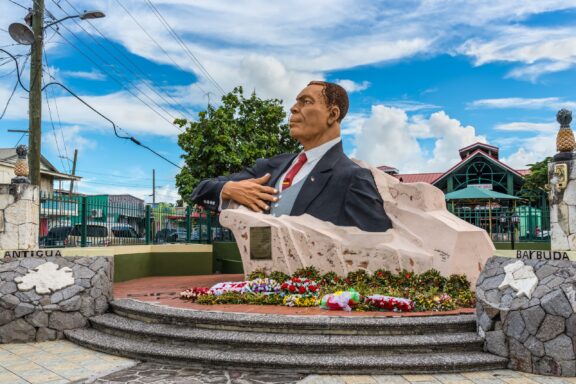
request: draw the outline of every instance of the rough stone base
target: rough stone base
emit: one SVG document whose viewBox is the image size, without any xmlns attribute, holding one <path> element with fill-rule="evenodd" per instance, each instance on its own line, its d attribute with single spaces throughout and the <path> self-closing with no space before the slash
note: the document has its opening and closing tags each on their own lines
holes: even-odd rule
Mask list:
<svg viewBox="0 0 576 384">
<path fill-rule="evenodd" d="M 112 297 L 113 265 L 113 257 L 56 257 L 4 258 L 0 260 L 0 343 L 43 341 L 52 340 L 63 337 L 63 330 L 80 328 L 86 326 L 89 317 L 105 312 Z M 74 279 L 74 284 L 47 294 L 38 294 L 35 288 L 21 291 L 18 286 L 17 278 L 24 276 L 39 266 L 48 262 L 56 263 L 60 268 L 67 267 L 71 269 Z"/>
<path fill-rule="evenodd" d="M 478 333 L 485 338 L 485 350 L 510 359 L 509 368 L 538 374 L 560 376 L 576 376 L 576 263 L 569 261 L 526 260 L 500 257 L 492 257 L 487 263 L 477 282 L 476 292 L 478 300 L 477 307 Z M 537 283 L 530 297 L 519 296 L 513 287 L 499 288 L 505 279 L 506 274 L 504 267 L 519 260 L 531 267 L 537 279 Z"/>
</svg>

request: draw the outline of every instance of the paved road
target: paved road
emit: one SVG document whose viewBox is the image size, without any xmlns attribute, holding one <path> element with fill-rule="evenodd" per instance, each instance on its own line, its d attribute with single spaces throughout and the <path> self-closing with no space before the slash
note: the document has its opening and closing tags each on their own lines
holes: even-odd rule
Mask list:
<svg viewBox="0 0 576 384">
<path fill-rule="evenodd" d="M 0 384 L 65 384 L 69 383 L 78 384 L 90 383 L 101 384 L 139 383 L 144 384 L 302 384 L 489 384 L 576 384 L 576 378 L 557 378 L 533 375 L 507 370 L 503 370 L 454 374 L 363 376 L 346 376 L 344 372 L 336 372 L 342 375 L 327 376 L 288 374 L 243 372 L 214 370 L 200 370 L 153 363 L 141 363 L 137 361 L 104 354 L 83 348 L 64 340 L 50 342 L 23 344 L 0 344 Z"/>
</svg>

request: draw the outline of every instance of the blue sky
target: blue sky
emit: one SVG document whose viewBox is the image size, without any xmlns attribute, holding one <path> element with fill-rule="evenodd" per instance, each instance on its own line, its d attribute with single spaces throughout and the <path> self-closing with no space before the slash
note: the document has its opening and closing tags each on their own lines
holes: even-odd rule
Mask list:
<svg viewBox="0 0 576 384">
<path fill-rule="evenodd" d="M 376 166 L 391 165 L 403 172 L 443 172 L 458 161 L 458 149 L 480 140 L 500 147 L 501 159 L 519 170 L 555 152 L 556 110 L 576 107 L 574 66 L 576 62 L 576 1 L 538 1 L 514 0 L 456 1 L 290 0 L 279 2 L 256 0 L 223 1 L 213 0 L 170 0 L 122 1 L 46 0 L 46 7 L 57 19 L 89 9 L 105 11 L 107 18 L 90 21 L 66 20 L 58 30 L 46 30 L 45 81 L 53 79 L 64 83 L 122 128 L 121 134 L 129 134 L 181 166 L 177 137 L 179 129 L 170 123 L 175 116 L 194 119 L 209 101 L 217 105 L 222 90 L 227 92 L 240 85 L 264 98 L 281 98 L 288 109 L 298 91 L 314 78 L 340 82 L 350 92 L 351 108 L 342 128 L 346 153 Z M 152 169 L 156 169 L 157 201 L 175 201 L 178 197 L 174 182 L 178 168 L 129 141 L 116 138 L 110 124 L 59 89 L 44 95 L 42 153 L 60 170 L 69 173 L 74 150 L 79 149 L 77 172 L 83 179 L 76 188 L 83 193 L 129 193 L 151 202 Z M 27 129 L 27 94 L 18 88 L 0 121 L 0 147 L 14 147 L 21 136 L 6 129 Z M 29 47 L 15 45 L 6 32 L 9 23 L 21 22 L 33 0 L 0 0 L 0 46 L 22 56 L 19 60 L 24 65 Z M 14 66 L 0 52 L 0 113 L 4 109 L 15 83 Z M 22 76 L 28 82 L 28 66 Z M 183 44 L 165 26 L 169 25 Z"/>
</svg>

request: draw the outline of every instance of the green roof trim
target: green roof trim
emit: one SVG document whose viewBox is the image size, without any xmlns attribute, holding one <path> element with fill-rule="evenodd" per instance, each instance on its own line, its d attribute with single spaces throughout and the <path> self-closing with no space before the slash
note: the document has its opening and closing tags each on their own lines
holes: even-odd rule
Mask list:
<svg viewBox="0 0 576 384">
<path fill-rule="evenodd" d="M 521 200 L 521 198 L 514 196 L 486 189 L 474 187 L 469 186 L 463 189 L 448 193 L 444 196 L 446 200 L 511 200 Z"/>
</svg>

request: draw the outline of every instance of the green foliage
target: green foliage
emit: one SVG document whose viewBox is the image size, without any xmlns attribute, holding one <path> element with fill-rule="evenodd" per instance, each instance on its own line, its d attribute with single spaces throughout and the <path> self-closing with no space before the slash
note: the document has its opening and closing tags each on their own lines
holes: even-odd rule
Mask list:
<svg viewBox="0 0 576 384">
<path fill-rule="evenodd" d="M 188 202 L 194 187 L 203 179 L 234 173 L 254 164 L 257 158 L 267 158 L 284 152 L 297 152 L 299 145 L 289 135 L 287 124 L 283 123 L 286 116 L 282 106 L 282 101 L 278 99 L 262 100 L 253 92 L 249 98 L 244 97 L 242 87 L 236 87 L 233 91 L 222 97 L 222 103 L 218 108 L 209 104 L 206 110 L 199 112 L 198 121 L 189 121 L 185 119 L 177 119 L 175 123 L 186 130 L 178 136 L 178 143 L 185 153 L 183 157 L 186 165 L 176 177 L 176 183 L 180 195 Z"/>
<path fill-rule="evenodd" d="M 440 274 L 440 272 L 434 269 L 431 269 L 421 274 L 416 277 L 416 284 L 425 289 L 429 287 L 435 287 L 443 289 L 446 283 L 447 279 Z"/>
<path fill-rule="evenodd" d="M 248 280 L 252 280 L 260 278 L 263 279 L 267 277 L 267 273 L 266 273 L 265 269 L 261 268 L 257 268 L 248 275 Z"/>
<path fill-rule="evenodd" d="M 469 290 L 470 286 L 470 282 L 467 279 L 466 275 L 462 275 L 453 274 L 449 278 L 445 286 L 445 292 L 451 295 L 454 295 L 461 291 Z"/>
<path fill-rule="evenodd" d="M 273 271 L 268 277 L 276 281 L 281 284 L 282 283 L 290 279 L 290 275 L 287 274 L 279 271 Z"/>
<path fill-rule="evenodd" d="M 317 281 L 320 280 L 320 274 L 318 270 L 313 266 L 309 266 L 307 267 L 301 268 L 296 270 L 292 275 L 292 277 L 299 277 L 308 278 L 308 279 Z"/>
<path fill-rule="evenodd" d="M 519 193 L 520 196 L 527 199 L 532 203 L 539 203 L 545 193 L 544 187 L 548 182 L 548 164 L 552 159 L 550 156 L 541 161 L 533 164 L 528 164 L 530 167 L 530 174 L 524 177 L 524 183 Z"/>
</svg>

